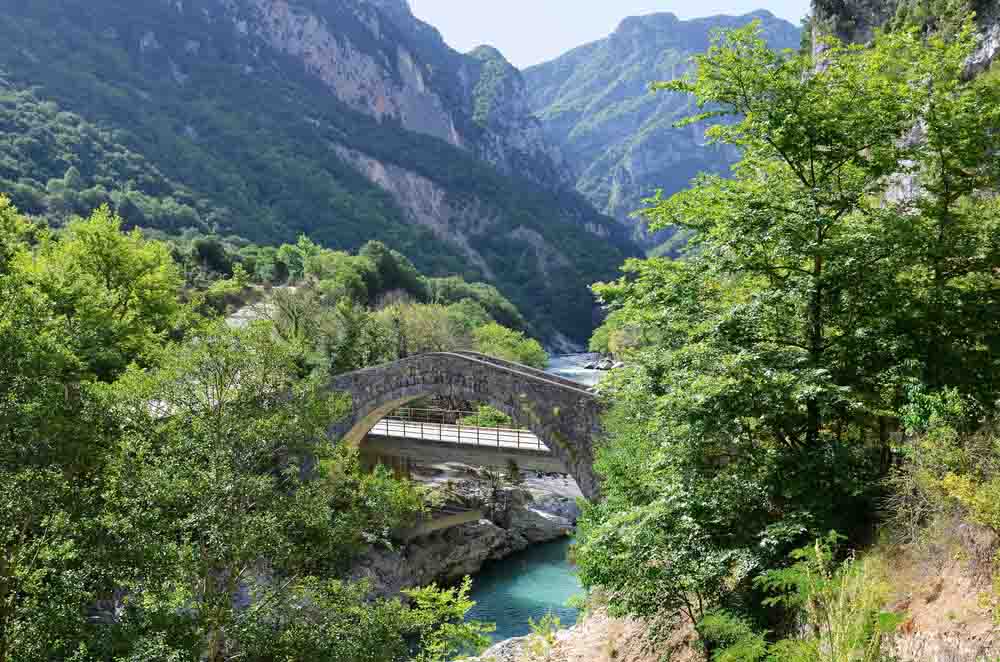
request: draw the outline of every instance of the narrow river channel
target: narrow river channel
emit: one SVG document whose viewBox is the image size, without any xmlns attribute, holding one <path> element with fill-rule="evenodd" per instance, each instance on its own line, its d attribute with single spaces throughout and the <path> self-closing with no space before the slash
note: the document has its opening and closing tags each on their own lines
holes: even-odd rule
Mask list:
<svg viewBox="0 0 1000 662">
<path fill-rule="evenodd" d="M 565 540 L 534 546 L 518 554 L 486 565 L 473 581 L 472 597 L 477 606 L 467 615 L 470 619 L 496 623 L 497 628 L 492 636 L 495 642 L 531 633 L 529 618 L 537 621 L 550 612 L 558 617 L 563 627 L 569 627 L 576 622 L 577 610 L 566 605 L 571 597 L 582 593 L 582 587 L 568 556 L 571 540 Z M 602 372 L 583 368 L 588 362 L 588 355 L 554 356 L 550 361 L 548 372 L 591 386 L 598 382 Z"/>
<path fill-rule="evenodd" d="M 582 588 L 573 568 L 567 557 L 570 544 L 569 538 L 564 540 L 535 546 L 515 555 L 489 564 L 475 577 L 472 598 L 477 604 L 467 617 L 474 620 L 496 623 L 497 628 L 492 637 L 497 641 L 530 634 L 529 619 L 539 620 L 549 612 L 558 617 L 563 628 L 576 623 L 577 610 L 567 606 L 567 602 L 572 596 L 582 593 Z"/>
</svg>

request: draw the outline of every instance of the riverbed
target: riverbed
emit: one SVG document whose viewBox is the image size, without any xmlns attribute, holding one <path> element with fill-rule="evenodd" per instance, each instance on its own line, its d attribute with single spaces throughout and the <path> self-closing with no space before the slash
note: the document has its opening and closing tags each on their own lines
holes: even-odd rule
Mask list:
<svg viewBox="0 0 1000 662">
<path fill-rule="evenodd" d="M 596 359 L 598 355 L 592 354 L 572 354 L 555 356 L 551 357 L 546 371 L 570 380 L 576 381 L 588 387 L 595 386 L 606 372 L 589 369 L 583 367 Z"/>
</svg>

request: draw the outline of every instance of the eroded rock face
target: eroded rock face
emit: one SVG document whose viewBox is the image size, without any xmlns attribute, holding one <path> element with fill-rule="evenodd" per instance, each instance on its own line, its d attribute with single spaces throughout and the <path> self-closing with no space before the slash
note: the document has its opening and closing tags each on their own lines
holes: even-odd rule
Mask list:
<svg viewBox="0 0 1000 662">
<path fill-rule="evenodd" d="M 296 0 L 221 0 L 239 33 L 249 39 L 257 38 L 270 48 L 300 61 L 305 69 L 322 81 L 341 102 L 378 120 L 396 122 L 408 130 L 429 135 L 468 150 L 506 174 L 520 176 L 555 190 L 571 183 L 571 177 L 559 150 L 546 140 L 539 121 L 530 110 L 523 78 L 495 49 L 481 48 L 466 56 L 447 47 L 437 30 L 414 17 L 406 0 L 331 0 L 325 6 Z"/>
<path fill-rule="evenodd" d="M 502 559 L 535 544 L 556 540 L 569 534 L 574 526 L 569 520 L 531 508 L 518 507 L 512 511 L 510 525 L 506 529 L 486 519 L 458 526 L 415 539 L 398 550 L 374 549 L 356 562 L 351 579 L 365 579 L 370 582 L 373 594 L 386 597 L 398 595 L 403 589 L 428 585 L 432 583 L 449 584 L 460 581 L 464 576 L 477 574 L 487 561 Z"/>
<path fill-rule="evenodd" d="M 324 82 L 342 102 L 381 121 L 388 119 L 396 120 L 409 130 L 434 136 L 458 146 L 465 144 L 443 99 L 429 84 L 415 55 L 400 42 L 393 49 L 387 42 L 379 49 L 364 49 L 359 43 L 366 37 L 377 40 L 386 37 L 386 16 L 375 9 L 358 6 L 352 8 L 359 21 L 354 35 L 348 34 L 321 14 L 308 11 L 292 0 L 239 0 L 254 19 L 249 22 L 249 29 L 276 50 L 301 60 L 305 68 Z"/>
<path fill-rule="evenodd" d="M 372 549 L 355 563 L 351 579 L 364 579 L 370 582 L 373 595 L 393 598 L 405 589 L 434 583 L 448 584 L 460 581 L 464 576 L 477 574 L 486 562 L 505 558 L 532 545 L 553 541 L 572 534 L 579 512 L 575 497 L 544 489 L 544 477 L 532 479 L 530 487 L 508 488 L 508 500 L 513 504 L 501 524 L 485 519 L 456 526 L 414 539 L 396 550 Z M 460 483 L 455 489 L 461 491 L 465 488 Z"/>
</svg>

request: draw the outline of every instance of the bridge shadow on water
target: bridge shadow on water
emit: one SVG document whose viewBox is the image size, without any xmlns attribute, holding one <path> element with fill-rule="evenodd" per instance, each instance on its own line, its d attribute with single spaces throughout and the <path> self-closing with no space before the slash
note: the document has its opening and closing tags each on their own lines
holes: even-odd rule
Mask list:
<svg viewBox="0 0 1000 662">
<path fill-rule="evenodd" d="M 574 568 L 567 558 L 571 539 L 567 539 L 535 546 L 502 560 L 490 562 L 474 579 L 472 597 L 477 603 L 468 615 L 468 619 L 496 623 L 497 629 L 493 636 L 494 642 L 530 634 L 529 618 L 538 621 L 550 611 L 559 618 L 563 628 L 571 626 L 576 622 L 578 610 L 565 605 L 570 598 L 583 592 Z"/>
</svg>

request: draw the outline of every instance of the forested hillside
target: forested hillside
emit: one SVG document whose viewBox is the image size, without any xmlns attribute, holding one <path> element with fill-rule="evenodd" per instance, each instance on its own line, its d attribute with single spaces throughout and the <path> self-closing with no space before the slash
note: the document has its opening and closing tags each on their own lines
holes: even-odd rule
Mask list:
<svg viewBox="0 0 1000 662">
<path fill-rule="evenodd" d="M 689 114 L 692 106 L 683 95 L 651 93 L 651 82 L 678 77 L 689 69 L 691 56 L 707 51 L 712 30 L 740 27 L 758 17 L 767 40 L 775 48 L 798 48 L 801 30 L 764 10 L 743 16 L 716 16 L 682 21 L 672 14 L 664 13 L 626 19 L 608 38 L 576 48 L 555 60 L 525 70 L 531 107 L 537 112 L 550 139 L 562 148 L 565 156 L 573 168 L 577 187 L 598 209 L 616 218 L 642 238 L 641 222 L 628 217 L 643 206 L 643 201 L 661 188 L 668 195 L 687 187 L 691 179 L 700 172 L 725 173 L 739 155 L 731 146 L 707 144 L 702 123 L 679 129 L 672 125 Z M 644 243 L 650 247 L 653 241 L 646 236 Z"/>
<path fill-rule="evenodd" d="M 210 2 L 199 8 L 183 3 L 68 0 L 60 3 L 28 2 L 9 7 L 0 18 L 0 183 L 22 211 L 58 222 L 107 201 L 132 224 L 174 231 L 189 227 L 221 235 L 235 234 L 260 243 L 292 241 L 301 233 L 328 247 L 352 249 L 376 238 L 411 256 L 423 271 L 493 281 L 548 335 L 584 339 L 593 322 L 587 282 L 606 275 L 633 249 L 613 223 L 573 193 L 560 192 L 560 164 L 550 156 L 532 117 L 503 95 L 519 94 L 519 74 L 502 84 L 484 82 L 466 89 L 462 81 L 513 74 L 492 63 L 450 51 L 435 30 L 415 20 L 404 4 L 341 0 L 329 3 Z"/>
</svg>

